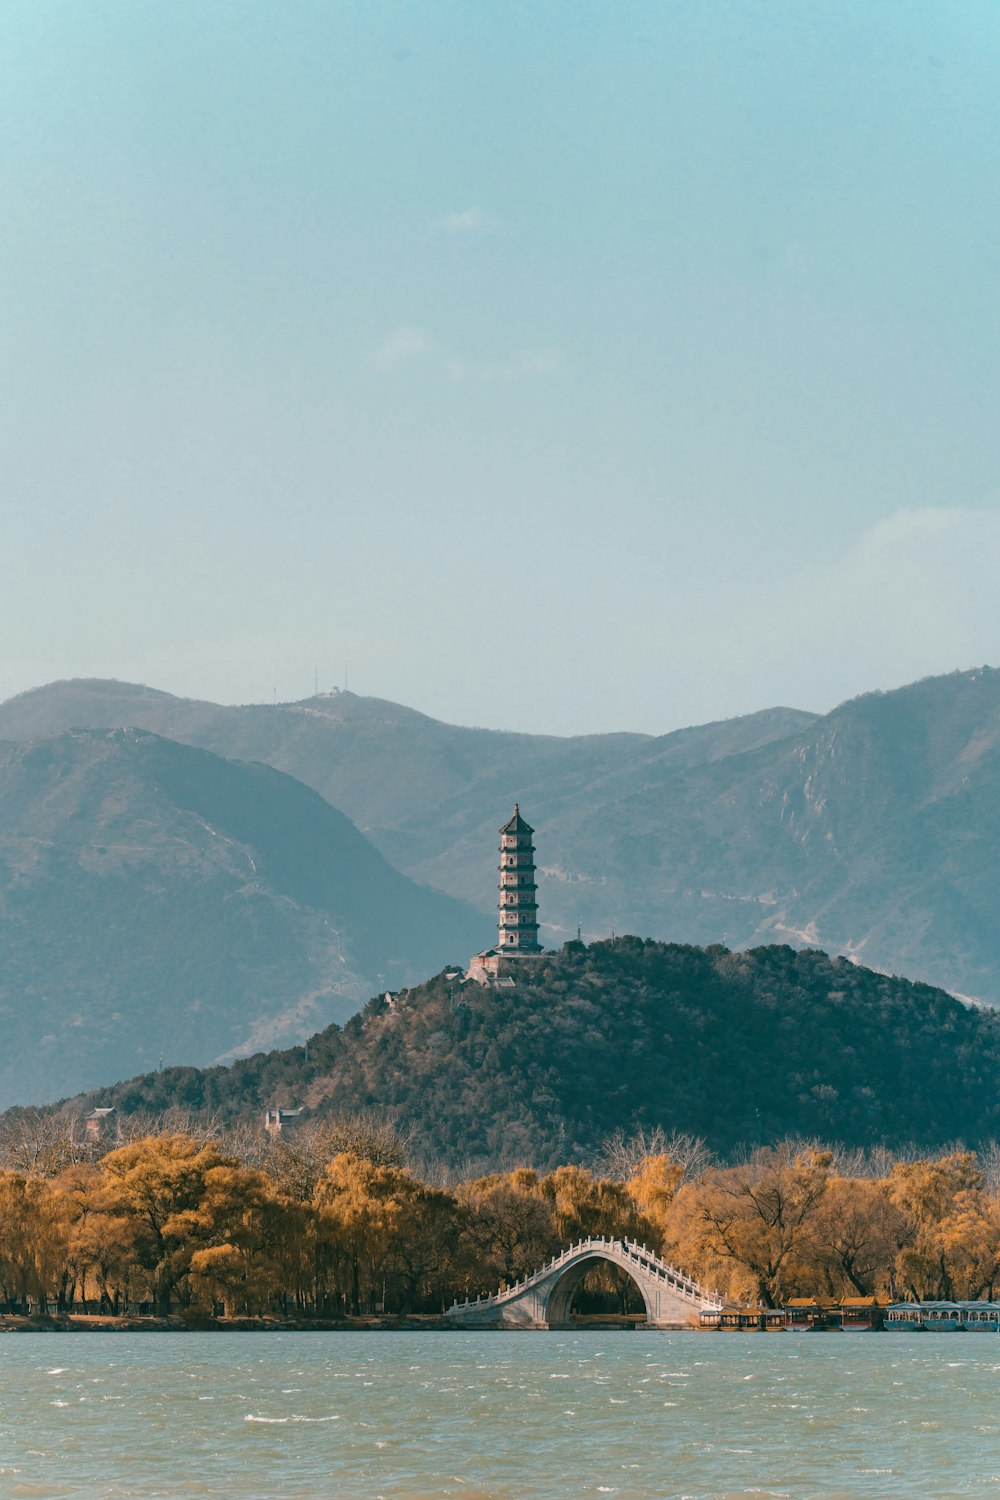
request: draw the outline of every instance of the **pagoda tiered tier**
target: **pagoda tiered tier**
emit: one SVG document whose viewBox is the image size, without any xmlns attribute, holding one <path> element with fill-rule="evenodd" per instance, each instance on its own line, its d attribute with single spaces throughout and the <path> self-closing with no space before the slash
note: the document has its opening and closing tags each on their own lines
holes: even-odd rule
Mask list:
<svg viewBox="0 0 1000 1500">
<path fill-rule="evenodd" d="M 537 954 L 542 951 L 538 938 L 538 924 L 533 836 L 534 829 L 520 816 L 519 807 L 516 803 L 513 816 L 500 831 L 498 950 L 505 955 Z"/>
</svg>

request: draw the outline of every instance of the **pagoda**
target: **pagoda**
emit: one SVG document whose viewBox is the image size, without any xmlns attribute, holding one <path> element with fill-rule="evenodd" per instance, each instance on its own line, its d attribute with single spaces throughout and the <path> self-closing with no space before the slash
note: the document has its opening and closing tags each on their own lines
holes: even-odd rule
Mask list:
<svg viewBox="0 0 1000 1500">
<path fill-rule="evenodd" d="M 539 931 L 535 871 L 534 830 L 520 814 L 519 805 L 515 803 L 513 816 L 500 830 L 499 863 L 498 938 L 496 946 L 476 954 L 471 962 L 467 977 L 475 979 L 482 984 L 514 982 L 519 966 L 544 952 L 537 936 Z"/>
<path fill-rule="evenodd" d="M 542 951 L 538 938 L 538 927 L 533 836 L 534 830 L 519 814 L 519 805 L 515 803 L 513 816 L 500 831 L 498 950 L 507 954 L 536 954 Z"/>
</svg>

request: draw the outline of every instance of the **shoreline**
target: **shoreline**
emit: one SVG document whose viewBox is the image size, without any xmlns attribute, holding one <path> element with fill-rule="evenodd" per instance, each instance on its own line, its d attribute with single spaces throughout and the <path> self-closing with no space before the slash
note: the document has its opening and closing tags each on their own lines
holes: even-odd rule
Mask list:
<svg viewBox="0 0 1000 1500">
<path fill-rule="evenodd" d="M 377 1314 L 338 1318 L 219 1317 L 174 1314 L 164 1317 L 153 1315 L 131 1315 L 63 1314 L 27 1315 L 0 1314 L 0 1334 L 115 1332 L 120 1333 L 196 1333 L 367 1332 L 434 1331 L 439 1332 L 537 1332 L 550 1330 L 506 1328 L 462 1329 L 438 1314 L 387 1315 Z M 643 1324 L 616 1316 L 581 1318 L 575 1326 L 582 1330 L 637 1331 Z"/>
<path fill-rule="evenodd" d="M 115 1332 L 130 1333 L 242 1332 L 246 1333 L 423 1330 L 449 1327 L 436 1315 L 417 1315 L 398 1317 L 376 1315 L 342 1319 L 308 1319 L 187 1317 L 178 1313 L 165 1317 L 153 1315 L 87 1315 L 83 1314 L 19 1315 L 2 1314 L 0 1318 L 0 1334 Z"/>
</svg>

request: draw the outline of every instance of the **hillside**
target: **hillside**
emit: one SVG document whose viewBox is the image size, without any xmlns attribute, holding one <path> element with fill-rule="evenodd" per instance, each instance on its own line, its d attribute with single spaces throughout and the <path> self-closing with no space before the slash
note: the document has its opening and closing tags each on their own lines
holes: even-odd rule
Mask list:
<svg viewBox="0 0 1000 1500">
<path fill-rule="evenodd" d="M 38 743 L 0 744 L 0 1004 L 4 1041 L 0 1057 L 0 1104 L 55 1097 L 166 1062 L 206 1063 L 230 1052 L 298 1040 L 333 1019 L 344 1020 L 375 989 L 402 985 L 489 940 L 490 925 L 456 900 L 414 884 L 386 863 L 348 819 L 311 790 L 267 766 L 238 764 L 142 731 L 76 731 Z"/>
<path fill-rule="evenodd" d="M 455 728 L 395 705 L 342 693 L 281 707 L 224 708 L 110 682 L 58 683 L 0 704 L 0 736 L 51 734 L 72 724 L 138 723 L 224 754 L 263 760 L 297 776 L 345 811 L 392 863 L 414 878 L 473 901 L 488 918 L 495 904 L 495 831 L 516 797 L 538 831 L 540 909 L 546 940 L 556 944 L 575 932 L 646 931 L 663 938 L 740 947 L 775 941 L 811 944 L 860 957 L 871 966 L 918 976 L 957 992 L 1000 1005 L 1000 927 L 993 918 L 1000 875 L 1000 672 L 984 667 L 853 700 L 821 718 L 784 708 L 658 737 L 625 734 L 565 739 Z"/>
<path fill-rule="evenodd" d="M 457 1169 L 523 1161 L 541 1165 L 593 1157 L 612 1130 L 659 1126 L 704 1136 L 717 1151 L 802 1134 L 857 1145 L 975 1141 L 1000 1133 L 1000 1015 L 966 1006 L 938 990 L 878 974 L 818 952 L 771 946 L 746 953 L 668 945 L 627 937 L 586 946 L 573 942 L 542 960 L 530 982 L 488 991 L 447 972 L 397 997 L 392 1009 L 379 997 L 343 1028 L 331 1027 L 303 1047 L 244 1059 L 225 1070 L 166 1069 L 91 1095 L 80 1105 L 113 1104 L 122 1112 L 178 1107 L 252 1119 L 268 1104 L 308 1104 L 315 1114 L 374 1109 L 413 1129 L 418 1150 Z"/>
</svg>

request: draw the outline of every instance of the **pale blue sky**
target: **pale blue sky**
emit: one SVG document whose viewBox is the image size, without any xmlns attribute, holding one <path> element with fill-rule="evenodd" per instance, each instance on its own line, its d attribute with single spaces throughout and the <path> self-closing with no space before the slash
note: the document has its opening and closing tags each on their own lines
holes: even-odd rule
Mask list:
<svg viewBox="0 0 1000 1500">
<path fill-rule="evenodd" d="M 0 335 L 2 339 L 0 697 L 59 676 L 111 675 L 227 702 L 295 698 L 341 681 L 455 721 L 540 730 L 664 729 L 784 701 L 820 710 L 853 693 L 1000 657 L 1000 295 L 1000 10 L 994 3 L 630 3 L 401 3 L 7 0 L 0 9 Z"/>
</svg>

